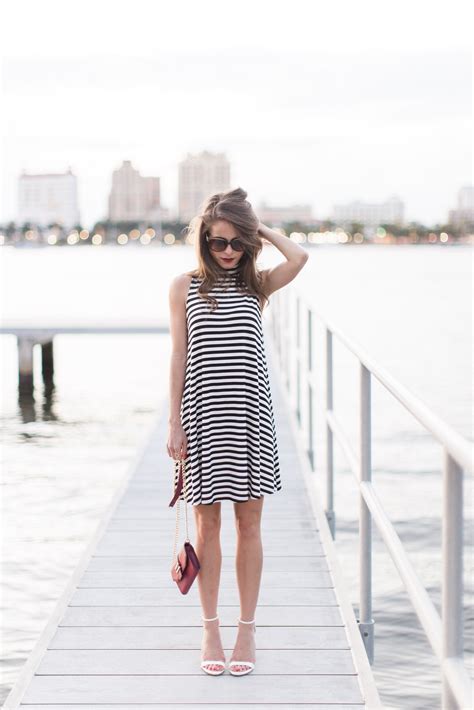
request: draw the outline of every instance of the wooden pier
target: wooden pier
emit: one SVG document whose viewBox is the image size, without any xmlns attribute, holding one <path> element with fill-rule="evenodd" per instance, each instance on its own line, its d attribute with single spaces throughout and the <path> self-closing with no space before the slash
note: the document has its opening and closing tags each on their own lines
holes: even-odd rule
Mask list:
<svg viewBox="0 0 474 710">
<path fill-rule="evenodd" d="M 39 345 L 41 349 L 41 375 L 44 386 L 52 385 L 54 377 L 54 338 L 58 335 L 112 335 L 169 334 L 169 323 L 165 322 L 160 323 L 140 322 L 127 323 L 122 319 L 116 324 L 100 322 L 96 323 L 89 321 L 82 323 L 68 324 L 49 321 L 42 324 L 32 323 L 26 319 L 22 322 L 17 319 L 13 323 L 4 319 L 0 325 L 0 335 L 11 335 L 15 337 L 17 342 L 18 362 L 18 384 L 20 396 L 33 394 L 35 384 L 34 380 L 33 351 L 35 346 Z"/>
<path fill-rule="evenodd" d="M 59 710 L 76 707 L 90 710 L 177 709 L 211 706 L 233 710 L 251 705 L 253 710 L 297 707 L 339 710 L 381 707 L 360 633 L 340 573 L 329 528 L 314 489 L 314 478 L 301 446 L 285 394 L 278 381 L 269 352 L 269 367 L 281 464 L 282 490 L 265 499 L 262 522 L 264 559 L 261 588 L 256 614 L 256 669 L 244 677 L 206 675 L 199 667 L 202 626 L 197 581 L 186 596 L 180 594 L 170 575 L 176 509 L 167 507 L 172 495 L 172 463 L 166 452 L 168 403 L 150 431 L 90 543 L 56 609 L 6 701 L 4 709 Z M 223 558 L 218 611 L 225 654 L 228 661 L 236 638 L 239 607 L 235 565 L 236 537 L 232 501 L 223 501 L 221 538 Z M 195 531 L 193 509 L 188 505 L 191 541 Z M 184 535 L 184 508 L 182 503 L 181 539 Z"/>
</svg>

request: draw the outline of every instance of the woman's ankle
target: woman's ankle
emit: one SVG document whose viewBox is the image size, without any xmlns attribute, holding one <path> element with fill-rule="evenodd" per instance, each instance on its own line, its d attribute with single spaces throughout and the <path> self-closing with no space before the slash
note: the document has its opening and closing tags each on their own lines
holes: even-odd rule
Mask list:
<svg viewBox="0 0 474 710">
<path fill-rule="evenodd" d="M 202 621 L 204 628 L 212 629 L 215 628 L 219 628 L 219 620 L 218 618 L 216 619 L 203 619 Z"/>
</svg>

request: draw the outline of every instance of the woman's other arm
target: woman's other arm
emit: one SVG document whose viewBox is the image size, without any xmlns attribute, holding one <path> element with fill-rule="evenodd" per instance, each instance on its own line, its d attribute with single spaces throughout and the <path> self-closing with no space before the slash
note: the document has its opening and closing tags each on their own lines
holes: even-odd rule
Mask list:
<svg viewBox="0 0 474 710">
<path fill-rule="evenodd" d="M 262 272 L 264 276 L 264 288 L 267 296 L 291 282 L 297 275 L 303 267 L 309 257 L 308 252 L 302 247 L 287 237 L 259 222 L 258 233 L 278 248 L 281 253 L 286 257 L 286 261 L 272 268 L 267 269 Z"/>
<path fill-rule="evenodd" d="M 185 436 L 182 427 L 180 411 L 184 387 L 187 352 L 187 333 L 185 301 L 191 278 L 186 274 L 181 274 L 173 279 L 170 285 L 169 294 L 170 331 L 172 346 L 170 366 L 169 393 L 169 429 L 168 454 L 174 458 L 179 458 L 179 452 L 185 442 Z"/>
</svg>

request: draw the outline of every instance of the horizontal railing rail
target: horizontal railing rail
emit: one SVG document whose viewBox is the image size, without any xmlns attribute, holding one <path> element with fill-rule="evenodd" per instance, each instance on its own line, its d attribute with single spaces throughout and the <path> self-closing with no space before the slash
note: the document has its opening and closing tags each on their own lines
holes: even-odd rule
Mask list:
<svg viewBox="0 0 474 710">
<path fill-rule="evenodd" d="M 0 322 L 0 335 L 12 335 L 40 340 L 57 335 L 68 334 L 80 335 L 85 334 L 98 335 L 125 334 L 169 334 L 169 321 L 148 321 L 141 323 L 135 319 L 128 324 L 123 318 L 115 323 L 104 319 L 96 322 L 92 320 L 83 322 L 71 323 L 45 322 L 41 324 L 37 322 L 33 323 L 17 320 L 10 322 L 4 320 Z"/>
<path fill-rule="evenodd" d="M 321 323 L 325 333 L 325 390 L 326 490 L 325 513 L 334 538 L 336 528 L 334 497 L 334 441 L 340 446 L 356 479 L 359 493 L 359 627 L 370 663 L 374 657 L 374 621 L 372 617 L 372 522 L 376 526 L 393 561 L 432 649 L 440 664 L 443 710 L 458 710 L 472 706 L 472 685 L 464 661 L 463 638 L 463 473 L 473 473 L 472 446 L 369 355 L 355 340 L 345 334 L 290 286 L 271 295 L 270 328 L 284 384 L 289 393 L 293 364 L 295 387 L 295 416 L 300 432 L 304 430 L 302 406 L 303 387 L 306 388 L 307 414 L 307 453 L 313 472 L 315 468 L 314 440 L 315 436 L 315 419 L 314 412 L 317 381 L 313 367 L 314 344 L 313 339 L 315 318 Z M 372 420 L 371 386 L 373 377 L 415 417 L 420 423 L 443 446 L 442 578 L 442 610 L 440 615 L 413 567 L 404 547 L 377 494 L 372 481 L 371 447 L 372 443 Z M 334 387 L 333 348 L 334 337 L 357 358 L 359 369 L 359 452 L 354 451 L 334 411 Z M 306 328 L 306 344 L 302 346 L 302 320 Z"/>
</svg>

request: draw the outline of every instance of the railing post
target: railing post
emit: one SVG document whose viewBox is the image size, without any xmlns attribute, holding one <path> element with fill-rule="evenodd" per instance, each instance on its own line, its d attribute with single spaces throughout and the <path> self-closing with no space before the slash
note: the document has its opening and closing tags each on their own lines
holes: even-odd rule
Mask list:
<svg viewBox="0 0 474 710">
<path fill-rule="evenodd" d="M 463 611 L 462 607 L 463 595 L 463 470 L 444 448 L 443 478 L 442 558 L 442 630 L 443 658 L 463 658 Z M 450 689 L 444 673 L 442 673 L 442 710 L 456 710 L 458 705 Z"/>
<path fill-rule="evenodd" d="M 290 326 L 291 320 L 289 310 L 290 312 L 290 296 L 291 292 L 287 291 L 282 297 L 284 306 L 284 314 L 282 309 L 282 322 L 286 330 L 284 332 L 282 327 L 282 333 L 285 332 L 286 337 L 282 338 L 284 345 L 281 346 L 284 348 L 284 366 L 283 370 L 285 379 L 285 384 L 287 392 L 290 393 L 291 387 L 291 367 L 292 363 L 291 354 L 291 345 Z"/>
<path fill-rule="evenodd" d="M 54 339 L 52 335 L 46 340 L 41 340 L 41 363 L 43 383 L 47 385 L 54 383 Z"/>
<path fill-rule="evenodd" d="M 28 395 L 32 395 L 34 390 L 34 362 L 33 349 L 36 341 L 33 337 L 23 336 L 17 336 L 18 361 L 19 391 L 20 394 Z"/>
<path fill-rule="evenodd" d="M 333 455 L 334 451 L 333 432 L 328 422 L 326 420 L 326 508 L 325 513 L 333 539 L 335 536 L 335 530 L 336 526 L 334 506 L 334 468 Z M 333 411 L 333 345 L 332 332 L 326 326 L 326 411 Z"/>
<path fill-rule="evenodd" d="M 312 345 L 313 341 L 312 314 L 311 308 L 308 305 L 307 310 L 307 371 L 308 375 L 307 380 L 308 417 L 308 454 L 313 472 L 315 468 L 314 449 L 314 439 L 313 430 L 314 426 L 313 421 L 313 385 L 312 381 L 313 373 L 313 349 Z"/>
<path fill-rule="evenodd" d="M 359 545 L 360 567 L 360 591 L 359 626 L 369 661 L 372 665 L 374 657 L 374 621 L 372 617 L 372 552 L 371 515 L 361 491 L 359 494 Z M 369 370 L 360 362 L 360 482 L 371 482 L 371 375 Z"/>
<path fill-rule="evenodd" d="M 300 349 L 301 345 L 300 311 L 300 297 L 296 294 L 296 368 L 296 414 L 299 427 L 301 427 L 301 364 L 301 353 Z"/>
<path fill-rule="evenodd" d="M 278 355 L 279 364 L 281 368 L 282 363 L 281 340 L 282 321 L 281 314 L 281 294 L 277 291 L 274 295 L 274 309 L 273 313 L 274 319 L 274 338 Z"/>
</svg>

